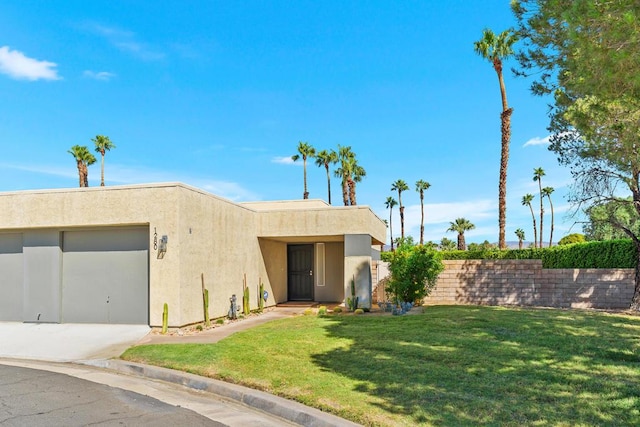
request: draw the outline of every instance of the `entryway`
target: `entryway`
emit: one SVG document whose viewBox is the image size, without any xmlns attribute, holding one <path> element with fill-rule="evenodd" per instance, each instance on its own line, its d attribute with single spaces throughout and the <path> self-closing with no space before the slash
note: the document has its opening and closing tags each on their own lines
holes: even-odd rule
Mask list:
<svg viewBox="0 0 640 427">
<path fill-rule="evenodd" d="M 314 244 L 293 244 L 288 246 L 287 254 L 288 274 L 288 300 L 293 301 L 314 301 Z"/>
</svg>

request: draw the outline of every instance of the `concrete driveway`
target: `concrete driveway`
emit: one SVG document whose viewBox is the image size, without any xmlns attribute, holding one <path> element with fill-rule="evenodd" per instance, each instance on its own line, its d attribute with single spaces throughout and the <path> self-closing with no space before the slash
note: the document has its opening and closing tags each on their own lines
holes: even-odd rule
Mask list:
<svg viewBox="0 0 640 427">
<path fill-rule="evenodd" d="M 149 333 L 150 327 L 143 325 L 114 325 L 92 324 L 53 324 L 9 322 L 0 322 L 0 358 L 11 358 L 65 362 L 94 359 L 104 359 L 117 357 L 128 348 L 136 343 Z"/>
</svg>

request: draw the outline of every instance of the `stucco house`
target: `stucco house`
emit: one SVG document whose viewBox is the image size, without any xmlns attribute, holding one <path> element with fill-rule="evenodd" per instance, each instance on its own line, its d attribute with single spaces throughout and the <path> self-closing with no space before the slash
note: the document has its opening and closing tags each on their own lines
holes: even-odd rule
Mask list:
<svg viewBox="0 0 640 427">
<path fill-rule="evenodd" d="M 342 302 L 350 293 L 350 280 L 354 279 L 362 307 L 371 305 L 371 269 L 372 246 L 383 244 L 386 234 L 386 225 L 366 206 L 330 206 L 319 200 L 235 203 L 181 183 L 143 185 L 8 192 L 0 194 L 0 321 L 68 323 L 109 323 L 161 325 L 164 303 L 169 306 L 169 325 L 175 327 L 203 321 L 202 278 L 210 296 L 209 315 L 213 318 L 224 316 L 229 309 L 229 299 L 234 293 L 241 302 L 244 279 L 250 289 L 252 310 L 258 306 L 258 287 L 261 281 L 268 293 L 266 307 L 288 301 Z"/>
</svg>

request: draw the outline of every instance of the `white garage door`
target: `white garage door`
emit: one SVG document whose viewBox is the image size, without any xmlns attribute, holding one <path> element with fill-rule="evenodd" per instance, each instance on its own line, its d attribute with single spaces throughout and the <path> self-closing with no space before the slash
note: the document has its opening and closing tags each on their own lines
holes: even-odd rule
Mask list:
<svg viewBox="0 0 640 427">
<path fill-rule="evenodd" d="M 98 230 L 67 231 L 63 233 L 62 304 L 62 323 L 106 323 L 129 324 L 149 324 L 148 305 L 149 286 L 148 273 L 148 254 L 149 238 L 148 227 L 130 227 L 126 228 L 106 228 Z"/>
<path fill-rule="evenodd" d="M 1 233 L 0 239 L 0 321 L 22 321 L 23 315 L 23 241 L 22 234 L 18 233 Z"/>
</svg>

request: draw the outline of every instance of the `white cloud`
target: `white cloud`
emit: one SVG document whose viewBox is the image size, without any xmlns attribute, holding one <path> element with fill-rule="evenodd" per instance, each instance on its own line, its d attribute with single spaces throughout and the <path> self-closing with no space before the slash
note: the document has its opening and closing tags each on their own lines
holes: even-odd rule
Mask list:
<svg viewBox="0 0 640 427">
<path fill-rule="evenodd" d="M 61 79 L 56 70 L 57 64 L 49 61 L 41 61 L 25 56 L 22 52 L 15 50 L 11 50 L 7 45 L 0 47 L 0 72 L 9 76 L 15 79 L 21 79 L 34 81 L 39 79 L 50 80 L 57 80 Z"/>
<path fill-rule="evenodd" d="M 548 145 L 550 142 L 550 135 L 549 135 L 545 137 L 535 137 L 530 139 L 524 143 L 523 147 L 541 145 Z"/>
<path fill-rule="evenodd" d="M 45 165 L 28 165 L 18 164 L 0 163 L 0 169 L 13 169 L 32 173 L 50 175 L 68 178 L 77 178 L 78 173 L 75 164 L 70 157 L 68 167 L 64 167 Z"/>
<path fill-rule="evenodd" d="M 141 59 L 151 61 L 164 59 L 167 55 L 145 43 L 138 40 L 135 33 L 131 31 L 114 27 L 109 27 L 94 22 L 90 22 L 83 25 L 82 28 L 88 31 L 98 35 L 106 39 L 109 43 L 122 51 L 130 53 Z"/>
<path fill-rule="evenodd" d="M 83 76 L 87 78 L 104 81 L 108 81 L 111 79 L 116 76 L 116 74 L 109 72 L 103 71 L 99 72 L 95 72 L 90 70 L 86 70 L 83 72 Z"/>
<path fill-rule="evenodd" d="M 273 163 L 284 164 L 294 164 L 296 163 L 292 160 L 291 156 L 286 156 L 282 157 L 276 157 L 272 158 L 271 162 Z"/>
</svg>

